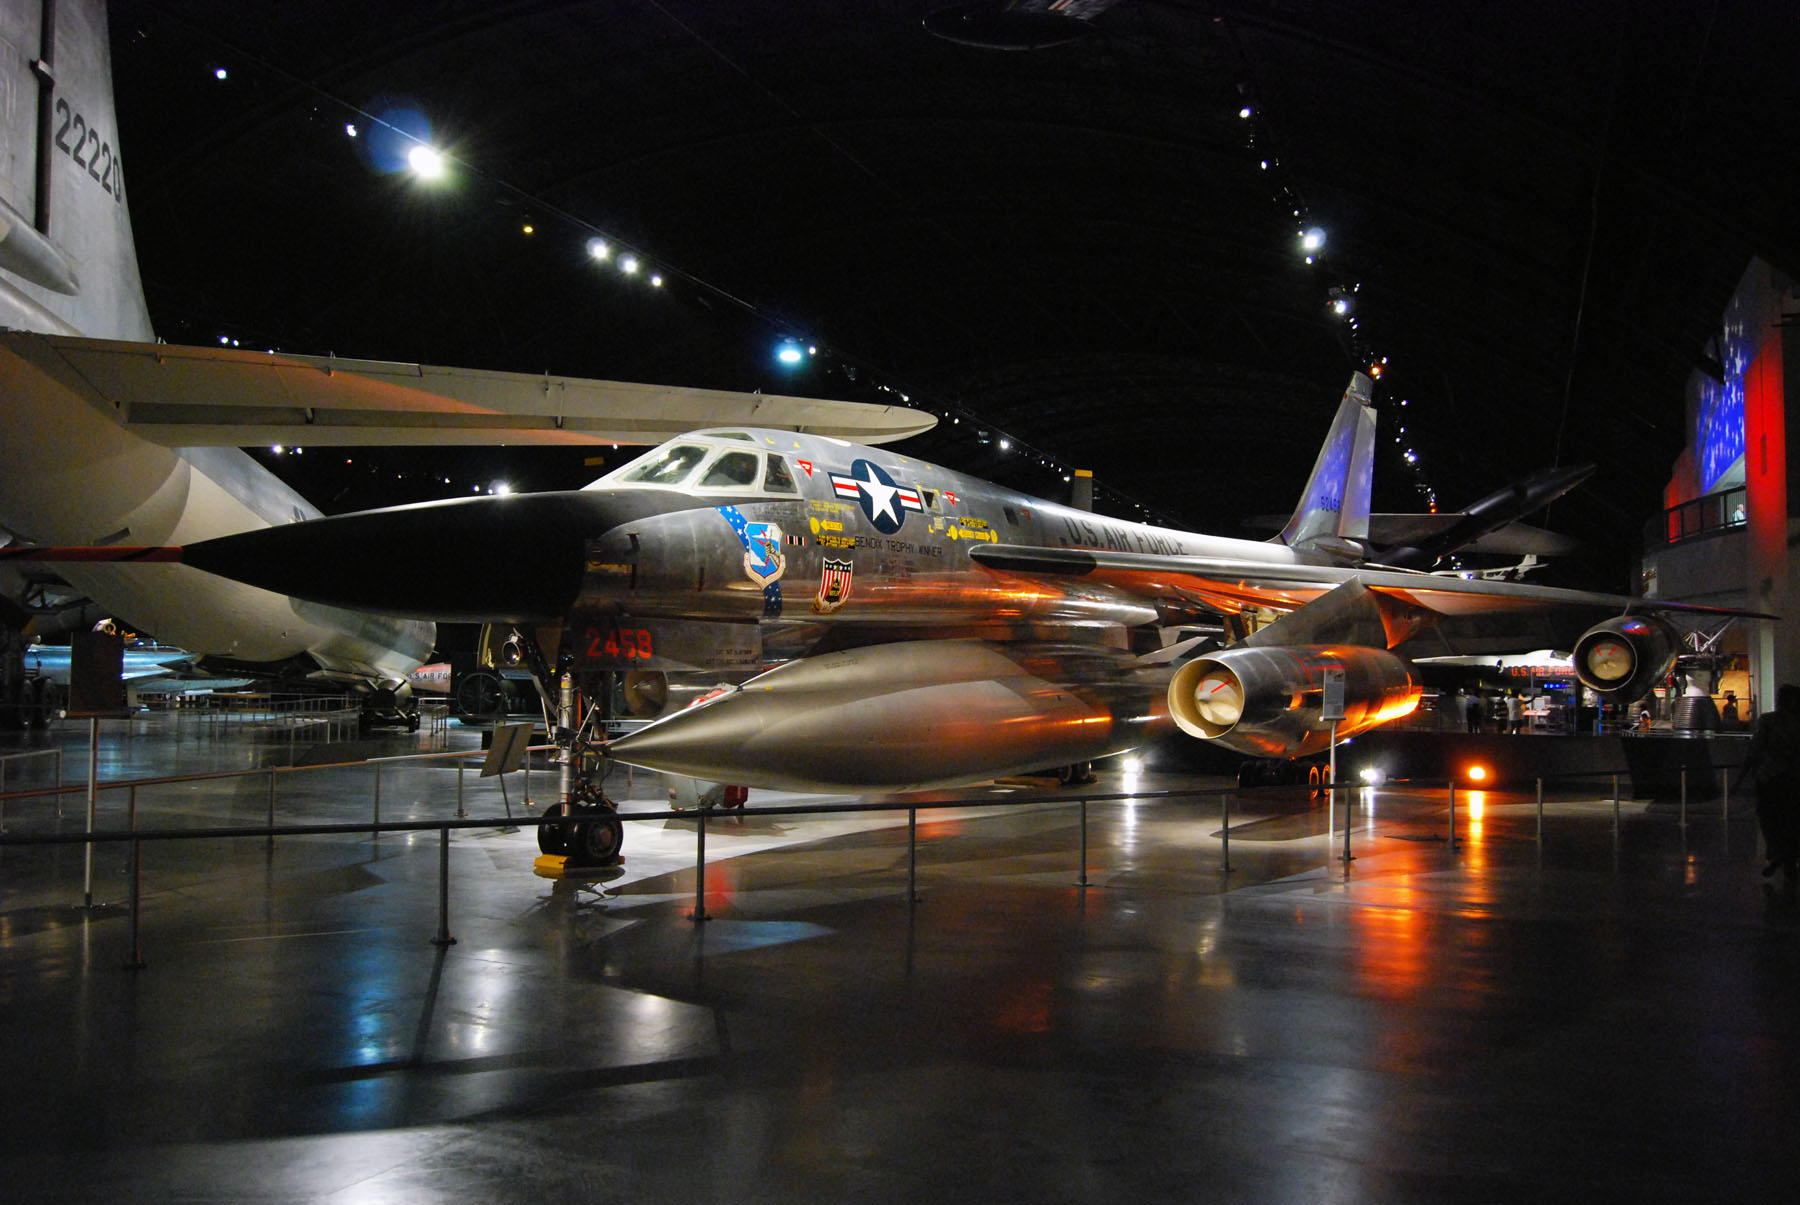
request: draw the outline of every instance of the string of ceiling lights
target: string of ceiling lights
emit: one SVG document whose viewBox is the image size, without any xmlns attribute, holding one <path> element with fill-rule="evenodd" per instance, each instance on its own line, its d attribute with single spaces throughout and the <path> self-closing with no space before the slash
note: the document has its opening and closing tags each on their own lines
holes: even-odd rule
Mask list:
<svg viewBox="0 0 1800 1205">
<path fill-rule="evenodd" d="M 1314 221 L 1310 208 L 1280 152 L 1273 126 L 1260 104 L 1247 57 L 1230 22 L 1221 16 L 1213 18 L 1226 36 L 1238 65 L 1238 115 L 1244 148 L 1267 179 L 1271 198 L 1293 230 L 1295 251 L 1323 288 L 1325 310 L 1341 324 L 1348 356 L 1355 368 L 1368 374 L 1383 393 L 1394 396 L 1388 356 L 1380 351 L 1364 329 L 1366 315 L 1361 280 L 1327 253 L 1328 233 Z M 1401 460 L 1431 512 L 1438 510 L 1437 494 L 1408 435 L 1404 416 L 1396 416 L 1394 441 Z M 1398 408 L 1410 408 L 1410 398 L 1398 396 Z"/>
<path fill-rule="evenodd" d="M 580 232 L 589 261 L 660 292 L 672 280 L 740 309 L 777 331 L 792 332 L 800 325 L 677 265 L 666 263 L 594 223 L 432 145 L 425 116 L 406 107 L 378 113 L 351 103 L 256 56 L 230 46 L 231 53 L 337 107 L 347 116 L 341 129 L 346 137 L 387 143 L 366 152 L 371 164 L 387 171 L 406 170 L 425 183 L 460 177 L 477 180 L 528 204 L 534 212 Z M 1310 268 L 1325 266 L 1327 233 L 1311 220 L 1309 209 L 1279 155 L 1248 81 L 1237 86 L 1243 102 L 1238 112 L 1246 150 L 1270 179 L 1272 196 L 1292 220 L 1298 252 Z M 1076 471 L 1061 456 L 1002 430 L 962 403 L 937 397 L 919 407 L 938 416 L 944 425 L 964 432 L 976 444 L 1036 465 L 1068 483 Z M 823 359 L 842 368 L 847 376 L 898 398 L 902 404 L 916 405 L 910 391 L 892 382 L 892 376 L 838 349 L 787 332 L 778 337 L 772 352 L 779 366 L 792 371 Z M 1362 329 L 1361 283 L 1330 270 L 1314 273 L 1326 281 L 1326 306 L 1344 324 L 1351 360 L 1379 383 L 1389 359 L 1374 350 Z M 1108 484 L 1095 482 L 1095 500 L 1147 523 L 1180 526 L 1181 521 Z M 1404 462 L 1433 511 L 1437 503 L 1435 491 L 1426 483 L 1417 452 L 1408 443 L 1404 424 L 1394 436 Z M 521 236 L 536 236 L 539 220 L 521 222 Z M 226 66 L 213 66 L 212 73 L 221 83 L 230 77 Z M 236 347 L 238 341 L 222 334 L 219 341 Z"/>
<path fill-rule="evenodd" d="M 595 224 L 432 144 L 427 119 L 415 109 L 404 107 L 378 112 L 343 99 L 321 86 L 190 24 L 188 28 L 216 42 L 243 64 L 267 72 L 343 114 L 342 133 L 348 139 L 386 144 L 364 148 L 365 158 L 381 171 L 407 171 L 424 183 L 471 179 L 502 191 L 531 208 L 538 218 L 520 223 L 521 236 L 536 236 L 547 218 L 573 229 L 584 239 L 588 261 L 659 291 L 676 282 L 737 308 L 780 332 L 772 352 L 779 366 L 792 370 L 823 361 L 841 367 L 847 377 L 938 416 L 942 428 L 965 434 L 975 445 L 1013 457 L 1014 463 L 1031 464 L 1070 484 L 1076 471 L 1063 458 L 999 428 L 967 405 L 939 397 L 920 404 L 893 376 L 847 353 L 792 333 L 804 326 L 665 260 Z M 1108 503 L 1112 510 L 1151 524 L 1181 526 L 1181 520 L 1103 482 L 1094 483 L 1095 504 Z M 220 83 L 230 80 L 229 67 L 212 62 L 207 71 Z M 239 339 L 221 334 L 219 343 L 238 347 Z M 295 454 L 299 449 L 269 449 L 272 455 Z M 475 492 L 493 492 L 499 485 L 476 485 Z M 378 466 L 364 465 L 367 470 L 381 474 Z"/>
</svg>

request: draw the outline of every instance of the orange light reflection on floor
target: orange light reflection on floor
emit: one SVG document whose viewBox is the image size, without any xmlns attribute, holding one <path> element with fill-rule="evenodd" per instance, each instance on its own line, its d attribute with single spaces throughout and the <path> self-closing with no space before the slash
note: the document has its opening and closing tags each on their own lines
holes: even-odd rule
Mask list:
<svg viewBox="0 0 1800 1205">
<path fill-rule="evenodd" d="M 1467 837 L 1470 842 L 1478 842 L 1482 837 L 1484 812 L 1487 801 L 1487 792 L 1482 790 L 1467 790 L 1463 795 L 1465 813 L 1467 820 Z"/>
<path fill-rule="evenodd" d="M 709 862 L 705 868 L 704 887 L 705 906 L 709 914 L 727 908 L 734 898 L 738 888 L 737 873 L 730 862 Z"/>
</svg>

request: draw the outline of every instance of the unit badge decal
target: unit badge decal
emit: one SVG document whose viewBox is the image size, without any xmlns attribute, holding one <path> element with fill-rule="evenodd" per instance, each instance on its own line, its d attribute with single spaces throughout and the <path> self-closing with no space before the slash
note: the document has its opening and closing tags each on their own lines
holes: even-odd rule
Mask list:
<svg viewBox="0 0 1800 1205">
<path fill-rule="evenodd" d="M 744 565 L 748 577 L 760 586 L 766 586 L 782 577 L 786 567 L 786 558 L 782 550 L 783 534 L 777 523 L 753 522 L 746 524 Z"/>
<path fill-rule="evenodd" d="M 908 511 L 923 513 L 924 507 L 917 489 L 897 485 L 891 476 L 879 466 L 864 458 L 854 462 L 848 474 L 833 472 L 829 474 L 836 498 L 857 501 L 866 517 L 882 534 L 892 534 L 902 528 Z"/>
<path fill-rule="evenodd" d="M 826 558 L 823 563 L 820 586 L 813 602 L 813 611 L 822 614 L 828 614 L 842 607 L 850 596 L 853 576 L 853 561 Z"/>
<path fill-rule="evenodd" d="M 777 523 L 748 521 L 736 507 L 727 506 L 716 508 L 730 525 L 744 549 L 744 568 L 749 580 L 762 587 L 764 602 L 764 618 L 778 618 L 782 612 L 783 603 L 779 581 L 786 570 L 786 557 L 782 550 L 784 535 Z"/>
</svg>

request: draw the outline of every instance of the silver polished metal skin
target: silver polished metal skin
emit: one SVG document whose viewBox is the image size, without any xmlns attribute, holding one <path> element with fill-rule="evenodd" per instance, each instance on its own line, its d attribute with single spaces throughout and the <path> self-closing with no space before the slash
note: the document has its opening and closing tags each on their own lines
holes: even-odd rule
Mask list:
<svg viewBox="0 0 1800 1205">
<path fill-rule="evenodd" d="M 914 788 L 944 787 L 1101 757 L 1133 747 L 1161 721 L 1166 670 L 1140 669 L 1128 654 L 1080 646 L 1009 645 L 977 640 L 942 640 L 880 645 L 811 657 L 776 668 L 720 695 L 612 742 L 607 752 L 619 760 L 660 770 L 764 788 L 861 792 L 903 785 Z"/>
<path fill-rule="evenodd" d="M 1314 693 L 1324 668 L 1345 669 L 1350 713 L 1338 730 L 1348 735 L 1409 711 L 1420 693 L 1411 658 L 1569 647 L 1594 624 L 1639 611 L 1719 611 L 1508 581 L 1472 580 L 1361 564 L 1349 552 L 1367 539 L 1366 442 L 1373 436 L 1363 389 L 1346 394 L 1292 522 L 1295 543 L 1240 540 L 1128 522 L 1033 497 L 895 452 L 813 435 L 758 428 L 716 428 L 679 436 L 580 491 L 464 500 L 362 512 L 170 549 L 104 550 L 110 558 L 175 554 L 190 565 L 320 603 L 396 616 L 507 621 L 533 628 L 548 660 L 590 681 L 598 671 L 702 675 L 712 671 L 745 687 L 608 745 L 606 752 L 634 763 L 732 783 L 809 790 L 896 790 L 1086 761 L 1166 730 L 1171 709 L 1196 733 L 1255 756 L 1285 757 L 1322 749 L 1330 737 Z M 1186 670 L 1173 700 L 1142 692 L 1179 661 L 1183 627 L 1218 625 L 1221 617 L 1239 643 Z M 1214 672 L 1204 712 L 1194 688 Z"/>
</svg>

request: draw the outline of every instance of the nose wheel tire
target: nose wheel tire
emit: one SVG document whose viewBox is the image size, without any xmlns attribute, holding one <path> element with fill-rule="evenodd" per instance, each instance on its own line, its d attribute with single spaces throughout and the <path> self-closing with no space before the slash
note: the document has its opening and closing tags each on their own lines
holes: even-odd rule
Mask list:
<svg viewBox="0 0 1800 1205">
<path fill-rule="evenodd" d="M 543 820 L 538 829 L 538 843 L 541 852 L 546 855 L 561 856 L 569 853 L 567 825 L 561 820 L 565 809 L 560 803 L 546 809 L 543 815 Z"/>
<path fill-rule="evenodd" d="M 574 861 L 589 865 L 604 865 L 614 862 L 619 856 L 623 841 L 622 823 L 615 815 L 605 811 L 597 811 L 571 823 L 568 838 L 568 854 Z"/>
</svg>

